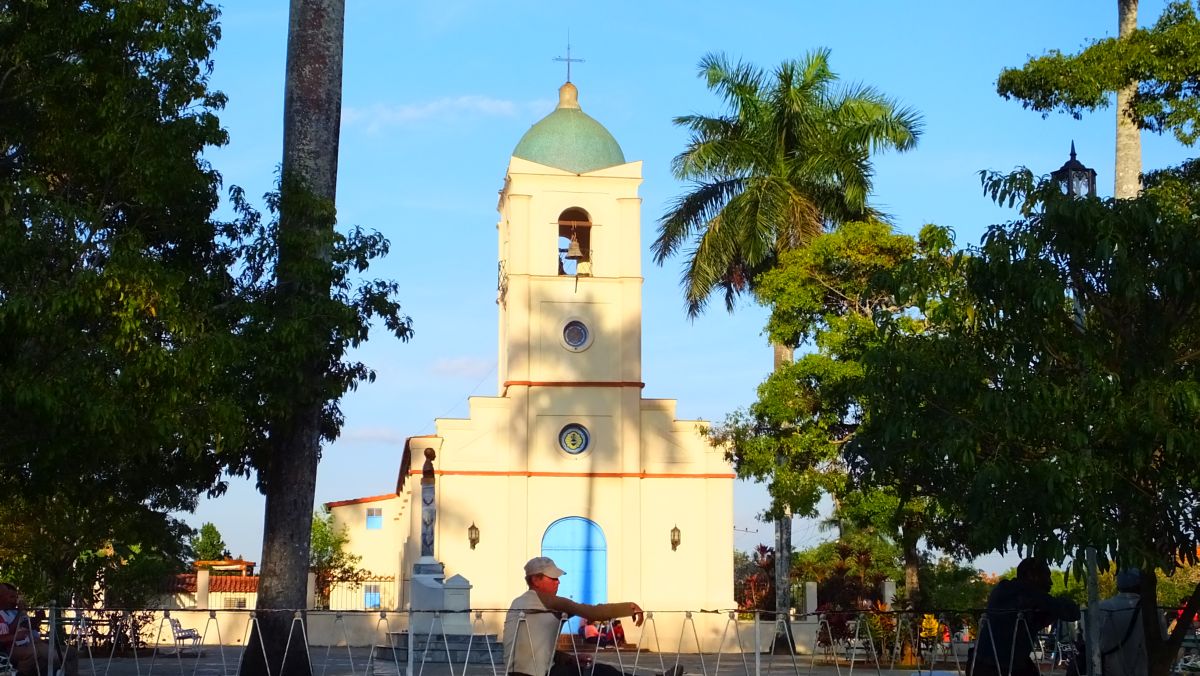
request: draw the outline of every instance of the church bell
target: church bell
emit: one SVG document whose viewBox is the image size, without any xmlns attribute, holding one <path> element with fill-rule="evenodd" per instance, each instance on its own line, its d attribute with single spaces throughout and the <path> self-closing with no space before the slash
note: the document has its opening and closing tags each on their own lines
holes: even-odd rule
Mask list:
<svg viewBox="0 0 1200 676">
<path fill-rule="evenodd" d="M 584 256 L 583 255 L 578 241 L 575 235 L 573 233 L 565 256 L 565 259 L 575 261 L 577 262 L 583 260 Z"/>
</svg>

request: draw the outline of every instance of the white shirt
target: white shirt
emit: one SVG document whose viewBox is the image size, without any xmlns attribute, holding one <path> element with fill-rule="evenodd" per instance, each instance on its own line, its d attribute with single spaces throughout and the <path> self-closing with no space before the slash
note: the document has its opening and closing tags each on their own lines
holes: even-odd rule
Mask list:
<svg viewBox="0 0 1200 676">
<path fill-rule="evenodd" d="M 513 601 L 506 615 L 503 631 L 503 646 L 507 672 L 517 672 L 533 676 L 544 676 L 549 670 L 560 628 L 560 620 L 557 613 L 547 610 L 535 590 L 529 589 Z"/>
</svg>

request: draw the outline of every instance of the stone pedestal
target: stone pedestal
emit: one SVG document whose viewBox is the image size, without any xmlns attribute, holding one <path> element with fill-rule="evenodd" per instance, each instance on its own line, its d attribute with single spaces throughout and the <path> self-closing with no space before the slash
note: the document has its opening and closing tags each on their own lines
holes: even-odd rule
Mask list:
<svg viewBox="0 0 1200 676">
<path fill-rule="evenodd" d="M 434 611 L 441 611 L 444 607 L 444 590 L 443 586 L 444 572 L 443 564 L 430 557 L 422 556 L 414 566 L 410 589 L 410 608 L 412 612 L 411 631 L 423 635 L 433 632 L 440 632 L 440 627 L 434 627 Z"/>
<path fill-rule="evenodd" d="M 446 634 L 470 634 L 472 619 L 470 615 L 470 594 L 472 586 L 466 578 L 460 575 L 456 575 L 444 581 L 444 612 L 442 616 L 443 628 Z"/>
<path fill-rule="evenodd" d="M 427 560 L 423 557 L 414 567 L 410 590 L 412 617 L 412 630 L 417 636 L 466 635 L 471 634 L 470 593 L 472 586 L 468 580 L 459 574 L 445 581 L 442 563 Z"/>
<path fill-rule="evenodd" d="M 440 583 L 444 578 L 444 566 L 442 563 L 431 556 L 421 556 L 413 567 L 413 577 L 414 581 L 418 576 L 425 576 L 431 578 L 436 578 Z"/>
</svg>

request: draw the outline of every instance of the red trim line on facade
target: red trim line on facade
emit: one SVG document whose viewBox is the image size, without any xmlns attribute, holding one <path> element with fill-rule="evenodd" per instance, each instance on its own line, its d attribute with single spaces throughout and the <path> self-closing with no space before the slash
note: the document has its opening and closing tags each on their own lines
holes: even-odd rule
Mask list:
<svg viewBox="0 0 1200 676">
<path fill-rule="evenodd" d="M 632 387 L 645 388 L 645 383 L 637 381 L 515 381 L 504 381 L 502 397 L 507 395 L 507 391 L 510 386 L 545 387 L 557 387 L 614 388 Z"/>
<path fill-rule="evenodd" d="M 358 498 L 339 501 L 327 502 L 323 504 L 328 508 L 332 508 L 351 505 L 368 503 L 386 500 L 398 497 L 395 493 L 387 494 Z M 415 473 L 420 474 L 419 469 Z"/>
<path fill-rule="evenodd" d="M 734 479 L 737 475 L 730 473 L 706 473 L 696 474 L 674 473 L 636 472 L 631 473 L 619 472 L 549 472 L 527 471 L 489 471 L 467 470 L 435 470 L 435 474 L 443 476 L 539 477 L 619 478 L 637 478 L 648 479 L 671 478 L 708 479 Z M 421 474 L 421 470 L 411 470 L 411 474 L 416 475 Z"/>
</svg>

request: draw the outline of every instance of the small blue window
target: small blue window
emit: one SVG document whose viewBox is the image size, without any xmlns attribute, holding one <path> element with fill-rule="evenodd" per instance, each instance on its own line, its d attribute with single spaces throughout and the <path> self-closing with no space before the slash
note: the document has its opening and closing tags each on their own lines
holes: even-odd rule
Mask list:
<svg viewBox="0 0 1200 676">
<path fill-rule="evenodd" d="M 383 527 L 383 521 L 382 508 L 368 508 L 366 518 L 366 530 L 381 530 Z"/>
<path fill-rule="evenodd" d="M 381 589 L 379 584 L 364 584 L 364 610 L 376 610 L 381 609 L 382 605 L 381 600 Z"/>
</svg>

